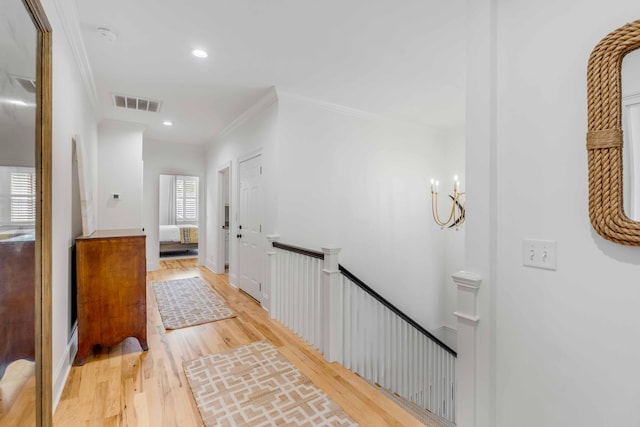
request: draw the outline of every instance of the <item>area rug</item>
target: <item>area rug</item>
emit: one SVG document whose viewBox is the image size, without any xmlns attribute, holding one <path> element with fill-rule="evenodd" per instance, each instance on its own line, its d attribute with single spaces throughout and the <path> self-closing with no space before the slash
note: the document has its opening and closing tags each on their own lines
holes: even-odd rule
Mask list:
<svg viewBox="0 0 640 427">
<path fill-rule="evenodd" d="M 152 284 L 162 321 L 166 329 L 177 329 L 228 318 L 235 317 L 235 313 L 227 305 L 220 295 L 212 289 L 198 277 L 156 282 Z"/>
<path fill-rule="evenodd" d="M 189 384 L 206 427 L 221 426 L 303 426 L 307 427 L 330 426 L 358 426 L 355 422 L 334 402 L 305 376 L 267 341 L 259 341 L 220 353 L 209 355 L 184 363 L 184 368 Z"/>
</svg>

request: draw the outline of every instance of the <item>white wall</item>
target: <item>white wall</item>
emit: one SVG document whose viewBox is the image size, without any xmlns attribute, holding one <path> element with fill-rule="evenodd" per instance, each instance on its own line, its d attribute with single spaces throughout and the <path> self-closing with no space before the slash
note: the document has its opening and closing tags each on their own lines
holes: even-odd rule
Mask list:
<svg viewBox="0 0 640 427">
<path fill-rule="evenodd" d="M 98 130 L 98 191 L 95 196 L 94 205 L 97 211 L 97 229 L 142 229 L 143 180 L 142 141 L 144 128 L 140 125 L 124 122 L 106 120 L 100 123 Z M 114 199 L 113 194 L 119 194 L 119 199 Z"/>
<path fill-rule="evenodd" d="M 442 336 L 445 342 L 453 348 L 457 349 L 456 336 L 457 319 L 453 314 L 457 309 L 457 288 L 451 283 L 450 274 L 465 269 L 465 246 L 466 224 L 457 231 L 453 229 L 445 230 L 443 248 L 445 252 L 444 261 L 443 297 L 440 306 L 441 326 L 442 332 L 435 330 L 439 337 Z M 465 192 L 467 187 L 467 182 L 465 174 L 465 127 L 455 127 L 440 132 L 444 149 L 443 159 L 450 174 L 457 174 L 461 184 L 460 191 Z M 442 175 L 449 185 L 451 177 Z M 446 207 L 451 207 L 447 202 Z"/>
<path fill-rule="evenodd" d="M 166 225 L 175 223 L 175 214 L 171 215 L 172 210 L 170 207 L 170 201 L 173 197 L 168 193 L 172 192 L 171 187 L 171 181 L 174 176 L 170 175 L 160 174 L 159 179 L 159 197 L 158 201 L 159 221 L 159 225 Z"/>
<path fill-rule="evenodd" d="M 159 178 L 161 174 L 196 176 L 200 177 L 199 186 L 199 214 L 200 219 L 199 228 L 199 262 L 202 266 L 205 262 L 207 243 L 205 213 L 205 196 L 206 192 L 205 175 L 205 146 L 160 142 L 145 138 L 143 146 L 144 171 L 143 214 L 143 222 L 145 231 L 147 235 L 146 245 L 147 253 L 147 270 L 155 270 L 159 268 L 159 242 L 158 238 L 159 228 Z"/>
<path fill-rule="evenodd" d="M 463 249 L 464 231 L 440 230 L 432 220 L 429 187 L 431 177 L 440 178 L 444 190 L 453 186 L 453 175 L 457 173 L 464 182 L 464 156 L 463 129 L 438 130 L 386 121 L 377 117 L 338 106 L 324 104 L 279 92 L 278 102 L 252 115 L 223 137 L 212 143 L 207 156 L 207 219 L 208 235 L 207 264 L 213 271 L 224 271 L 216 262 L 218 227 L 218 169 L 230 163 L 232 184 L 231 237 L 236 235 L 238 158 L 262 147 L 266 206 L 263 234 L 279 234 L 283 242 L 317 250 L 324 245 L 336 243 L 342 247 L 341 263 L 427 328 L 433 330 L 443 327 L 454 329 L 455 289 L 450 283 L 449 274 L 464 265 Z M 235 284 L 237 280 L 237 251 L 236 238 L 230 240 L 230 281 Z M 268 309 L 270 289 L 263 289 L 264 304 Z"/>
<path fill-rule="evenodd" d="M 467 181 L 475 185 L 467 187 L 481 208 L 475 221 L 470 206 L 467 233 L 467 267 L 482 273 L 480 328 L 490 327 L 480 332 L 478 367 L 480 386 L 477 426 L 640 426 L 637 400 L 640 395 L 640 343 L 634 338 L 640 335 L 637 313 L 640 296 L 640 248 L 619 246 L 604 240 L 591 229 L 588 212 L 587 153 L 584 145 L 587 125 L 586 68 L 591 49 L 609 32 L 638 17 L 637 2 L 628 0 L 596 1 L 498 1 L 468 2 L 477 22 L 490 16 L 495 5 L 498 19 L 485 27 L 476 51 L 484 58 L 470 52 L 468 128 L 470 137 L 467 146 Z M 522 267 L 522 240 L 526 238 L 556 239 L 558 247 L 557 272 Z M 482 44 L 493 40 L 498 63 L 490 64 L 492 48 Z M 496 92 L 491 92 L 492 82 L 497 82 Z"/>
<path fill-rule="evenodd" d="M 235 237 L 238 231 L 237 216 L 239 200 L 239 185 L 238 181 L 239 159 L 248 154 L 261 150 L 263 171 L 262 180 L 264 206 L 263 213 L 263 236 L 274 233 L 276 229 L 276 208 L 277 202 L 275 182 L 277 171 L 276 157 L 278 113 L 275 92 L 270 92 L 230 125 L 223 135 L 211 143 L 208 147 L 206 180 L 207 192 L 207 254 L 206 265 L 214 271 L 220 273 L 224 272 L 224 265 L 217 265 L 218 241 L 219 235 L 224 232 L 217 224 L 224 222 L 224 218 L 219 219 L 219 197 L 225 197 L 218 194 L 219 182 L 218 170 L 225 165 L 231 165 L 230 179 L 232 188 L 230 198 L 229 279 L 232 285 L 237 286 L 237 241 Z M 264 286 L 263 291 L 263 306 L 269 307 L 269 290 Z"/>
<path fill-rule="evenodd" d="M 455 303 L 455 291 L 450 283 L 448 257 L 454 257 L 463 262 L 461 240 L 465 231 L 454 237 L 455 230 L 441 230 L 432 220 L 429 182 L 432 177 L 441 180 L 442 216 L 450 205 L 444 190 L 450 191 L 453 186 L 453 174 L 458 173 L 463 179 L 464 157 L 459 158 L 464 143 L 461 129 L 445 131 L 383 120 L 375 116 L 338 106 L 323 104 L 293 96 L 279 95 L 278 200 L 278 230 L 283 242 L 316 250 L 327 244 L 336 244 L 343 248 L 340 257 L 341 264 L 426 328 L 433 330 L 443 326 L 456 327 L 452 314 Z M 448 154 L 452 154 L 456 161 L 448 161 Z"/>
<path fill-rule="evenodd" d="M 81 78 L 53 1 L 43 0 L 43 6 L 54 31 L 52 55 L 53 59 L 53 113 L 52 197 L 52 355 L 54 404 L 57 404 L 74 357 L 76 344 L 72 338 L 71 309 L 71 258 L 75 235 L 72 230 L 72 174 L 76 172 L 72 162 L 72 137 L 77 135 L 84 140 L 91 169 L 97 170 L 97 123 L 92 111 L 92 106 L 81 82 Z"/>
</svg>

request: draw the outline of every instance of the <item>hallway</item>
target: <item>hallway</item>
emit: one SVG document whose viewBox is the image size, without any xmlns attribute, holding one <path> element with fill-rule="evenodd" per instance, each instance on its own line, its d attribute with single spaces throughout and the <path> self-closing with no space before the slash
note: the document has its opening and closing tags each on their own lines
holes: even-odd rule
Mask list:
<svg viewBox="0 0 640 427">
<path fill-rule="evenodd" d="M 73 366 L 54 418 L 54 426 L 177 426 L 184 427 L 201 425 L 201 419 L 187 383 L 181 364 L 205 354 L 215 353 L 263 339 L 275 345 L 280 352 L 363 426 L 422 426 L 419 422 L 360 378 L 340 365 L 326 363 L 320 354 L 287 329 L 269 318 L 267 313 L 247 296 L 229 285 L 225 275 L 216 275 L 204 268 L 195 267 L 197 260 L 180 260 L 180 262 L 162 263 L 161 269 L 147 274 L 148 352 L 142 354 L 137 340 L 130 338 L 110 349 L 106 348 L 89 357 L 85 366 Z M 172 331 L 165 331 L 158 312 L 155 297 L 149 286 L 151 282 L 182 278 L 199 276 L 225 298 L 238 315 L 234 318 Z"/>
</svg>

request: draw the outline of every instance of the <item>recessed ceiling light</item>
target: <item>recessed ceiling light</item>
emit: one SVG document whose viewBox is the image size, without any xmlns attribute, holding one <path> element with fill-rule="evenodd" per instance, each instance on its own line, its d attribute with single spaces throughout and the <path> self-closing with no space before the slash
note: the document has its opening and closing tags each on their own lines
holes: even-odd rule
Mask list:
<svg viewBox="0 0 640 427">
<path fill-rule="evenodd" d="M 166 120 L 161 123 L 165 126 L 173 126 L 173 123 L 171 121 L 167 120 Z"/>
<path fill-rule="evenodd" d="M 196 57 L 201 58 L 206 58 L 208 57 L 208 53 L 206 51 L 199 49 L 193 49 L 191 53 Z"/>
<path fill-rule="evenodd" d="M 96 31 L 97 31 L 100 36 L 109 42 L 112 43 L 117 39 L 117 35 L 111 30 L 107 28 L 103 27 L 98 27 Z"/>
</svg>

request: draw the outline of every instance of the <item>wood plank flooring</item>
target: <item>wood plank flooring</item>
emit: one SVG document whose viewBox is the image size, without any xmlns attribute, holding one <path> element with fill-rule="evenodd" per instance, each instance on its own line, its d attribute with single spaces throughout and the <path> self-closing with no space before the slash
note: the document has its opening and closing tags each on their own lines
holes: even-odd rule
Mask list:
<svg viewBox="0 0 640 427">
<path fill-rule="evenodd" d="M 197 260 L 161 261 L 161 270 L 148 273 L 147 288 L 148 335 L 149 351 L 142 352 L 136 339 L 128 338 L 119 345 L 99 350 L 96 354 L 89 356 L 85 366 L 73 366 L 54 417 L 54 426 L 151 426 L 182 427 L 201 426 L 202 422 L 182 368 L 182 362 L 259 340 L 267 340 L 347 412 L 352 418 L 363 426 L 422 426 L 417 420 L 359 377 L 340 365 L 326 363 L 320 354 L 281 324 L 269 318 L 268 313 L 246 295 L 229 285 L 225 275 L 217 275 L 202 267 L 196 267 Z M 198 276 L 220 293 L 237 313 L 238 317 L 172 331 L 165 331 L 158 312 L 154 294 L 149 285 L 153 281 L 167 280 Z"/>
<path fill-rule="evenodd" d="M 35 363 L 30 361 L 22 360 L 18 360 L 8 366 L 4 376 L 0 382 L 0 426 L 36 426 L 36 412 L 35 414 L 36 403 Z"/>
</svg>

